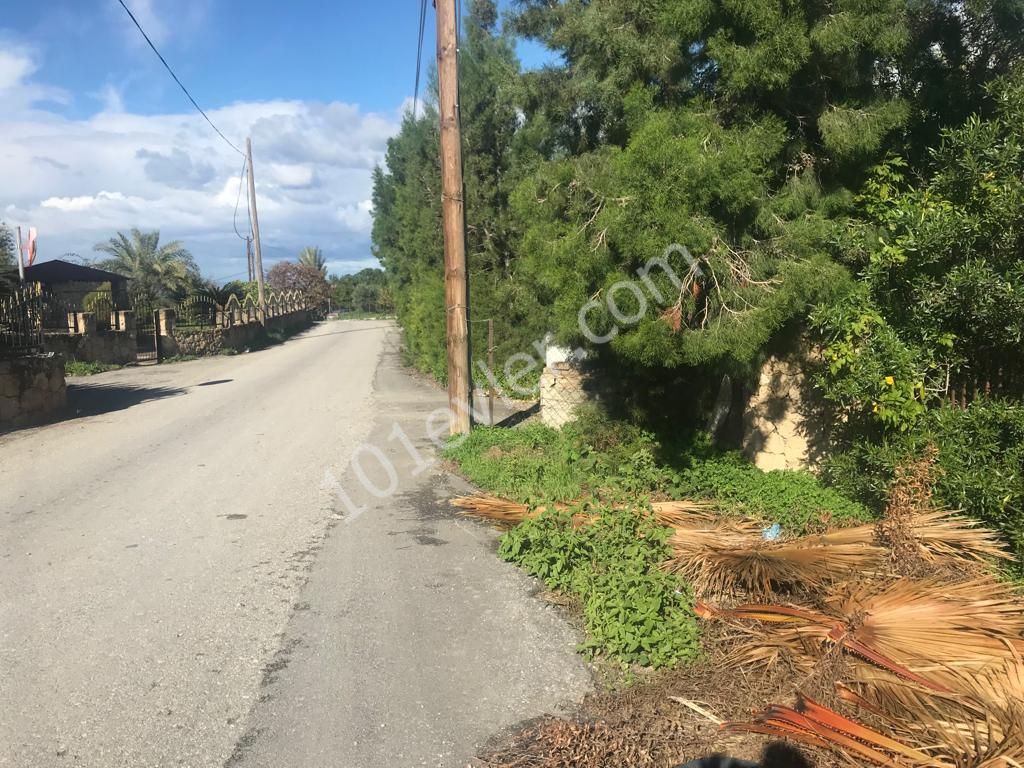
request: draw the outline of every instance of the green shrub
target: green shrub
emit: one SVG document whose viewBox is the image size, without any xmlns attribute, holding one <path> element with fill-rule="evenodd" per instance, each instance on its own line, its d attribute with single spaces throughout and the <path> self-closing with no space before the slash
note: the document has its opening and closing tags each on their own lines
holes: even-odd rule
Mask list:
<svg viewBox="0 0 1024 768">
<path fill-rule="evenodd" d="M 582 603 L 587 637 L 580 649 L 589 655 L 607 655 L 622 662 L 659 668 L 698 658 L 700 648 L 699 631 L 688 586 L 658 567 L 670 554 L 665 542 L 670 530 L 658 527 L 651 518 L 634 510 L 601 508 L 599 517 L 588 525 L 573 527 L 571 512 L 550 512 L 524 522 L 504 535 L 498 552 L 505 559 L 518 564 L 528 572 L 544 580 L 549 587 L 578 595 Z"/>
<path fill-rule="evenodd" d="M 829 526 L 845 526 L 871 520 L 872 514 L 863 504 L 852 500 L 836 490 L 822 485 L 814 475 L 804 471 L 781 471 L 763 472 L 736 455 L 729 455 L 722 458 L 700 462 L 682 472 L 678 489 L 683 497 L 714 499 L 729 511 L 780 524 L 787 533 L 801 534 Z"/>
<path fill-rule="evenodd" d="M 1019 561 L 1024 564 L 1024 404 L 995 400 L 978 400 L 965 409 L 945 407 L 930 411 L 912 435 L 889 435 L 877 443 L 867 438 L 854 441 L 850 448 L 830 459 L 826 466 L 825 477 L 834 487 L 878 510 L 884 509 L 887 489 L 897 465 L 919 455 L 929 443 L 938 447 L 938 475 L 934 496 L 939 504 L 962 511 L 999 530 L 1016 553 Z"/>
</svg>

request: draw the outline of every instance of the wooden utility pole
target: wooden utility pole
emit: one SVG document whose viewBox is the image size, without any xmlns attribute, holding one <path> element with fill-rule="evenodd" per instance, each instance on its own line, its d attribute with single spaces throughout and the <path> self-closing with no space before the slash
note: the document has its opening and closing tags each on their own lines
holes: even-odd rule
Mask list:
<svg viewBox="0 0 1024 768">
<path fill-rule="evenodd" d="M 251 138 L 247 138 L 246 142 L 249 196 L 254 239 L 255 264 L 254 265 L 258 291 L 259 319 L 261 323 L 265 323 L 265 311 L 266 307 L 265 300 L 263 268 L 261 254 L 261 245 L 256 200 L 256 196 L 252 155 L 252 147 Z"/>
<path fill-rule="evenodd" d="M 451 435 L 468 433 L 471 425 L 471 392 L 469 347 L 467 270 L 466 266 L 463 183 L 458 93 L 457 17 L 454 0 L 436 0 L 437 24 L 437 60 L 439 91 L 443 226 L 445 258 L 445 283 L 449 414 Z"/>
</svg>

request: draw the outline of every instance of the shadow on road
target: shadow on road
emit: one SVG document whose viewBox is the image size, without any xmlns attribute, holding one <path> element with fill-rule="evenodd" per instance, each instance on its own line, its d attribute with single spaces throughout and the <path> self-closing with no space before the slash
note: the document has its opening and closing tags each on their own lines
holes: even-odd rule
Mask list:
<svg viewBox="0 0 1024 768">
<path fill-rule="evenodd" d="M 0 435 L 13 433 L 21 430 L 69 421 L 79 418 L 100 415 L 125 409 L 149 401 L 187 394 L 185 389 L 174 387 L 147 387 L 112 384 L 67 384 L 67 406 L 61 410 L 14 425 L 5 424 L 0 429 Z"/>
<path fill-rule="evenodd" d="M 186 390 L 178 387 L 149 387 L 112 384 L 70 384 L 67 389 L 67 407 L 54 421 L 61 421 L 88 416 L 92 416 L 122 410 L 147 401 L 177 396 L 185 394 Z"/>
<path fill-rule="evenodd" d="M 373 327 L 346 329 L 348 330 L 337 330 L 327 331 L 320 333 L 304 333 L 300 335 L 290 337 L 287 341 L 291 342 L 317 338 L 335 335 L 364 332 L 375 330 L 381 330 L 385 327 L 378 325 Z M 309 330 L 317 330 L 315 326 Z"/>
</svg>

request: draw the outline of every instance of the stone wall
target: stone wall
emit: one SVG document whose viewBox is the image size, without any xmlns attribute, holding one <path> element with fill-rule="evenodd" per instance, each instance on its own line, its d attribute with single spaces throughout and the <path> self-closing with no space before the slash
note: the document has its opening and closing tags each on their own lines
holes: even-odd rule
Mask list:
<svg viewBox="0 0 1024 768">
<path fill-rule="evenodd" d="M 827 430 L 823 420 L 823 404 L 813 391 L 805 373 L 810 359 L 810 355 L 798 353 L 786 356 L 773 356 L 767 359 L 760 372 L 756 390 L 749 401 L 744 416 L 743 451 L 758 467 L 766 471 L 784 469 L 816 469 L 827 438 Z"/>
<path fill-rule="evenodd" d="M 199 357 L 218 354 L 228 349 L 241 351 L 255 345 L 265 334 L 264 327 L 257 322 L 236 324 L 223 328 L 180 328 L 176 326 L 173 310 L 161 310 L 160 321 L 160 349 L 162 358 L 184 355 Z M 273 330 L 290 330 L 311 326 L 313 314 L 311 310 L 299 310 L 266 319 L 266 328 Z"/>
<path fill-rule="evenodd" d="M 121 365 L 135 362 L 137 354 L 136 331 L 134 313 L 130 311 L 119 311 L 112 313 L 110 330 L 98 330 L 93 313 L 68 313 L 68 333 L 55 333 L 47 332 L 44 336 L 44 351 L 58 354 L 69 360 L 84 362 L 97 362 Z"/>
<path fill-rule="evenodd" d="M 64 363 L 62 357 L 42 355 L 0 360 L 0 428 L 23 425 L 62 408 L 66 405 L 66 386 L 64 376 Z"/>
</svg>

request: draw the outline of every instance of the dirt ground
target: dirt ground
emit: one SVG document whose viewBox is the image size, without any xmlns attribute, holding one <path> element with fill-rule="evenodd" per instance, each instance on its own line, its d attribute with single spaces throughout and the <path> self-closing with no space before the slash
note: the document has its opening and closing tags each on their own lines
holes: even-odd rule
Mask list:
<svg viewBox="0 0 1024 768">
<path fill-rule="evenodd" d="M 695 665 L 647 675 L 629 685 L 613 684 L 587 698 L 574 718 L 540 718 L 494 740 L 480 753 L 477 765 L 489 768 L 672 768 L 697 759 L 720 755 L 757 762 L 768 768 L 836 768 L 851 765 L 830 753 L 795 746 L 755 734 L 725 732 L 713 721 L 748 720 L 753 712 L 770 703 L 792 703 L 797 681 L 781 669 L 769 674 L 745 672 L 725 662 L 726 640 L 709 626 L 705 639 L 706 658 Z M 707 717 L 678 700 L 694 703 Z"/>
</svg>

